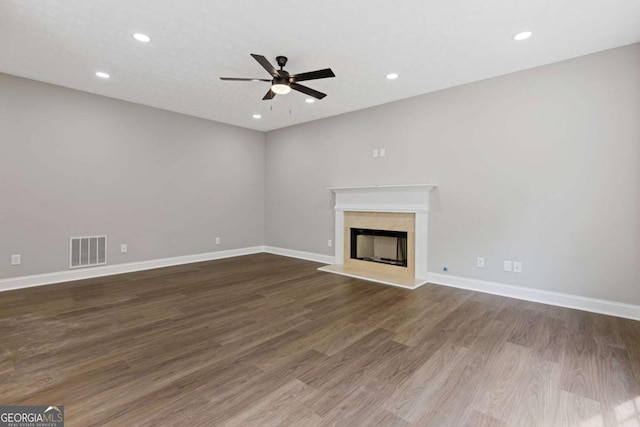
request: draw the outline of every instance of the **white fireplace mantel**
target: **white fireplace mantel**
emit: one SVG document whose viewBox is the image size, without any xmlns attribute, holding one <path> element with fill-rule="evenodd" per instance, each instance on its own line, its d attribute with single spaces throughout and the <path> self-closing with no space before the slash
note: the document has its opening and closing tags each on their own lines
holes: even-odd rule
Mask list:
<svg viewBox="0 0 640 427">
<path fill-rule="evenodd" d="M 429 193 L 437 186 L 430 184 L 413 184 L 411 185 L 389 185 L 369 186 L 347 187 L 337 187 L 327 188 L 336 194 L 335 210 L 346 211 L 365 211 L 388 212 L 429 212 Z"/>
<path fill-rule="evenodd" d="M 426 282 L 428 268 L 427 263 L 429 196 L 431 192 L 436 186 L 431 184 L 413 184 L 411 185 L 389 185 L 346 187 L 333 187 L 327 189 L 335 193 L 335 238 L 334 242 L 335 254 L 335 262 L 338 267 L 343 264 L 344 254 L 344 212 L 382 212 L 415 213 L 415 286 L 407 286 L 413 288 Z M 366 279 L 399 286 L 408 287 L 403 285 L 381 280 L 376 280 L 369 277 L 361 277 Z M 336 272 L 331 269 L 322 269 L 325 271 Z"/>
</svg>

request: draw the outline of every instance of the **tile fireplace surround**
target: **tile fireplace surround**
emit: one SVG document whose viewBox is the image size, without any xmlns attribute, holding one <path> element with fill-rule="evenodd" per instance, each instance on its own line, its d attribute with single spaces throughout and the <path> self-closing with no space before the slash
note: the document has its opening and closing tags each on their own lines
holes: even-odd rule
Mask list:
<svg viewBox="0 0 640 427">
<path fill-rule="evenodd" d="M 436 186 L 428 184 L 417 184 L 413 185 L 393 185 L 329 188 L 335 195 L 335 236 L 334 240 L 335 254 L 335 264 L 319 267 L 321 271 L 353 277 L 385 284 L 412 289 L 416 288 L 427 282 L 428 261 L 428 222 L 430 193 Z M 402 231 L 407 231 L 410 237 L 407 251 L 410 265 L 404 267 L 350 259 L 350 231 L 352 227 Z"/>
</svg>

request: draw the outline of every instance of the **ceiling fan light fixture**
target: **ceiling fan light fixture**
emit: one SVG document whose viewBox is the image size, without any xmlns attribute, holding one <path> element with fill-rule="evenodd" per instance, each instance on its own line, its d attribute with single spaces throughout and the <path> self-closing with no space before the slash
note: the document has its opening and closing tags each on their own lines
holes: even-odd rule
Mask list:
<svg viewBox="0 0 640 427">
<path fill-rule="evenodd" d="M 283 95 L 287 94 L 291 91 L 291 87 L 289 85 L 282 83 L 276 83 L 271 86 L 271 90 L 275 93 L 279 95 Z"/>
</svg>

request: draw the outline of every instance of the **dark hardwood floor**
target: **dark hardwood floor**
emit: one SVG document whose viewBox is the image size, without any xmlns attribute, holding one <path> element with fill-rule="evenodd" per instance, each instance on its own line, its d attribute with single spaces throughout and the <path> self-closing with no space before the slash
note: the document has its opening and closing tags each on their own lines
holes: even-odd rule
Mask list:
<svg viewBox="0 0 640 427">
<path fill-rule="evenodd" d="M 266 426 L 330 426 L 640 426 L 640 322 L 432 285 L 409 291 L 315 271 L 319 264 L 266 254 L 262 254 L 0 293 L 0 404 L 65 404 L 66 426 Z"/>
</svg>

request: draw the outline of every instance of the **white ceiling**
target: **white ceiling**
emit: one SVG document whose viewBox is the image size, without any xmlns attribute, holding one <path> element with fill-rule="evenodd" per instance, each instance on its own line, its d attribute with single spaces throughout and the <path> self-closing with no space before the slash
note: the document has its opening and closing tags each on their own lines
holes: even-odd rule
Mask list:
<svg viewBox="0 0 640 427">
<path fill-rule="evenodd" d="M 6 73 L 239 126 L 265 131 L 331 116 L 640 41 L 640 0 L 421 0 L 388 1 L 376 0 L 272 1 L 185 0 L 0 0 L 0 72 Z M 269 78 L 268 74 L 248 54 L 264 54 L 275 66 L 275 55 L 289 56 L 288 72 L 296 73 L 331 67 L 338 77 L 304 83 L 329 95 L 312 105 L 304 102 L 306 96 L 295 91 L 272 102 L 260 100 L 270 87 L 268 83 L 219 81 L 220 76 Z M 523 30 L 534 31 L 533 38 L 517 43 L 510 37 Z M 152 43 L 141 44 L 130 37 L 134 31 L 151 35 Z M 100 80 L 93 74 L 99 69 L 111 73 L 112 79 Z M 390 82 L 384 76 L 392 71 L 400 74 L 400 78 Z M 262 119 L 252 119 L 254 113 L 262 114 Z"/>
</svg>

